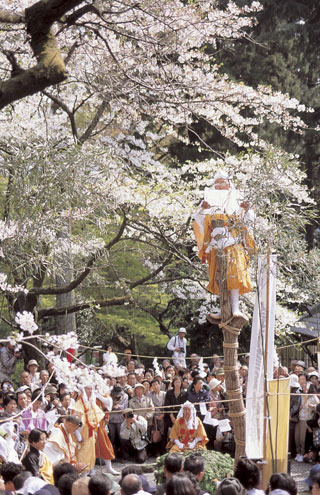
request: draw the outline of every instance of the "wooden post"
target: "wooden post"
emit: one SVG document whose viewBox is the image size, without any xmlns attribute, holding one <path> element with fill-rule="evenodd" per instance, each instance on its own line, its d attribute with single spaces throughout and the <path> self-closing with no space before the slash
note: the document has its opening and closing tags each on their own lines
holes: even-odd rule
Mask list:
<svg viewBox="0 0 320 495">
<path fill-rule="evenodd" d="M 216 249 L 217 265 L 217 281 L 219 285 L 219 291 L 221 314 L 221 322 L 219 326 L 222 330 L 224 339 L 223 343 L 224 353 L 224 366 L 226 389 L 228 397 L 231 401 L 229 404 L 229 414 L 232 421 L 236 445 L 235 460 L 235 465 L 239 457 L 245 455 L 245 411 L 239 377 L 238 362 L 238 337 L 243 326 L 247 323 L 245 319 L 241 317 L 233 317 L 231 307 L 230 294 L 227 288 L 227 265 L 225 253 L 223 249 Z M 212 220 L 213 228 L 225 226 L 223 220 Z"/>
</svg>

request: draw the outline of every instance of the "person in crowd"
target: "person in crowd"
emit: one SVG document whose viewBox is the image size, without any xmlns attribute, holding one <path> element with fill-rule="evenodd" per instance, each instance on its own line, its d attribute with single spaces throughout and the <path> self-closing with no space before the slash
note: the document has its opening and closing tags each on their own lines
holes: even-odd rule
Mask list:
<svg viewBox="0 0 320 495">
<path fill-rule="evenodd" d="M 108 395 L 102 395 L 98 393 L 96 394 L 97 400 L 97 404 L 100 409 L 104 412 L 105 416 L 101 421 L 99 427 L 97 431 L 96 448 L 96 458 L 104 460 L 106 466 L 107 472 L 111 474 L 116 475 L 121 474 L 112 468 L 111 461 L 115 458 L 114 451 L 112 444 L 110 440 L 106 429 L 109 419 L 109 414 L 112 409 L 112 398 Z"/>
<path fill-rule="evenodd" d="M 141 491 L 142 489 L 142 484 L 140 479 L 138 475 L 131 473 L 133 474 L 129 474 L 124 477 L 121 483 L 121 495 L 134 495 Z"/>
<path fill-rule="evenodd" d="M 155 494 L 157 489 L 155 485 L 150 485 L 150 484 L 147 479 L 143 474 L 142 469 L 140 466 L 136 465 L 129 464 L 129 465 L 123 468 L 121 472 L 121 478 L 119 482 L 120 486 L 124 477 L 129 474 L 134 474 L 138 475 L 141 481 L 142 487 L 142 491 L 153 495 Z"/>
<path fill-rule="evenodd" d="M 150 385 L 154 378 L 154 373 L 152 369 L 147 369 L 144 374 L 144 379 L 148 381 L 149 381 Z"/>
<path fill-rule="evenodd" d="M 195 475 L 200 483 L 202 480 L 204 476 L 205 472 L 205 461 L 203 457 L 201 455 L 191 454 L 190 456 L 186 457 L 183 467 L 184 471 L 188 471 Z"/>
<path fill-rule="evenodd" d="M 53 470 L 53 474 L 54 486 L 58 486 L 59 479 L 65 474 L 74 474 L 78 473 L 76 467 L 72 464 L 65 462 L 63 462 L 56 465 Z"/>
<path fill-rule="evenodd" d="M 1 475 L 4 482 L 4 483 L 6 494 L 15 492 L 15 489 L 13 481 L 15 477 L 23 471 L 23 466 L 20 464 L 15 463 L 11 462 L 6 462 L 0 466 L 0 475 Z"/>
<path fill-rule="evenodd" d="M 296 455 L 297 455 L 295 439 L 295 427 L 299 420 L 299 414 L 301 402 L 301 396 L 297 395 L 297 392 L 300 386 L 298 376 L 293 373 L 290 376 L 290 403 L 289 426 L 289 451 L 291 459 L 295 459 Z"/>
<path fill-rule="evenodd" d="M 79 475 L 77 474 L 72 474 L 68 473 L 61 476 L 58 483 L 58 488 L 60 495 L 72 495 L 72 487 L 75 482 L 79 479 Z"/>
<path fill-rule="evenodd" d="M 119 362 L 119 366 L 122 366 L 127 367 L 129 361 L 132 360 L 132 353 L 131 349 L 126 349 L 125 348 L 123 357 L 121 358 Z M 137 364 L 135 361 L 134 359 L 134 363 Z"/>
<path fill-rule="evenodd" d="M 208 440 L 204 427 L 199 417 L 197 417 L 195 406 L 191 402 L 187 401 L 182 405 L 169 436 L 170 440 L 167 446 L 170 450 L 170 452 L 181 452 L 186 450 L 190 450 L 202 448 L 205 449 L 205 446 Z"/>
<path fill-rule="evenodd" d="M 194 353 L 193 352 L 190 356 L 190 362 L 188 368 L 190 370 L 192 370 L 196 368 L 199 368 L 199 363 L 201 358 L 198 354 Z"/>
<path fill-rule="evenodd" d="M 40 383 L 40 378 L 38 370 L 39 370 L 39 366 L 38 362 L 34 359 L 31 360 L 30 359 L 27 365 L 27 368 L 30 374 L 31 382 L 31 384 L 35 385 L 39 385 Z"/>
<path fill-rule="evenodd" d="M 181 472 L 183 465 L 183 458 L 181 454 L 176 452 L 168 453 L 165 459 L 164 464 L 164 472 L 166 480 L 165 483 L 158 485 L 156 495 L 165 495 L 166 491 L 167 482 L 177 473 Z"/>
<path fill-rule="evenodd" d="M 23 488 L 25 483 L 28 478 L 32 476 L 32 474 L 28 471 L 22 471 L 22 472 L 18 474 L 14 477 L 13 482 L 15 490 L 15 492 L 20 494 L 24 492 Z"/>
<path fill-rule="evenodd" d="M 72 402 L 71 396 L 69 392 L 64 392 L 59 398 L 59 404 L 57 407 L 58 412 L 60 416 L 66 416 L 70 414 L 71 412 L 71 400 Z"/>
<path fill-rule="evenodd" d="M 41 370 L 39 374 L 39 387 L 42 389 L 44 389 L 49 381 L 49 372 L 46 370 Z"/>
<path fill-rule="evenodd" d="M 313 386 L 315 390 L 317 393 L 320 392 L 319 374 L 317 371 L 312 371 L 308 374 L 308 378 L 310 382 Z"/>
<path fill-rule="evenodd" d="M 92 469 L 95 464 L 96 454 L 95 455 L 96 443 L 95 434 L 100 423 L 104 418 L 104 412 L 96 405 L 96 397 L 91 384 L 88 383 L 82 386 L 81 395 L 74 405 L 72 413 L 80 416 L 83 424 L 81 434 L 82 439 L 78 453 L 78 461 L 88 466 L 88 470 Z"/>
<path fill-rule="evenodd" d="M 111 495 L 112 484 L 110 480 L 106 476 L 100 475 L 95 475 L 90 477 L 88 484 L 89 495 Z"/>
<path fill-rule="evenodd" d="M 10 381 L 12 376 L 15 371 L 17 360 L 22 357 L 22 352 L 16 349 L 15 344 L 8 342 L 6 346 L 1 349 L 0 356 L 0 383 L 4 380 Z"/>
<path fill-rule="evenodd" d="M 21 412 L 25 410 L 28 406 L 29 404 L 27 394 L 26 395 L 25 391 L 18 391 L 18 389 L 16 393 L 17 403 L 17 412 Z"/>
<path fill-rule="evenodd" d="M 131 359 L 130 359 L 127 364 L 126 369 L 127 372 L 134 372 L 136 369 L 136 364 L 135 360 Z"/>
<path fill-rule="evenodd" d="M 166 495 L 196 495 L 196 490 L 191 480 L 186 476 L 181 473 L 183 475 L 174 475 L 168 482 L 166 488 Z"/>
<path fill-rule="evenodd" d="M 208 391 L 204 388 L 204 384 L 203 380 L 200 376 L 196 376 L 193 381 L 190 389 L 187 394 L 187 400 L 192 403 L 197 405 L 195 406 L 197 413 L 202 422 L 204 416 L 200 410 L 200 403 L 210 403 L 210 396 Z"/>
<path fill-rule="evenodd" d="M 284 490 L 290 494 L 288 495 L 297 495 L 297 485 L 293 477 L 286 473 L 275 473 L 270 477 L 269 484 L 269 489 L 272 491 L 278 489 Z"/>
<path fill-rule="evenodd" d="M 127 389 L 127 377 L 125 368 L 119 368 L 120 374 L 117 379 L 117 383 L 125 392 Z"/>
<path fill-rule="evenodd" d="M 119 385 L 115 385 L 111 392 L 111 397 L 113 402 L 112 409 L 112 414 L 110 414 L 109 423 L 108 422 L 110 439 L 115 451 L 117 457 L 122 457 L 120 431 L 123 420 L 123 412 L 128 406 L 128 396 Z"/>
<path fill-rule="evenodd" d="M 48 458 L 43 452 L 46 443 L 47 437 L 47 433 L 39 429 L 35 428 L 29 433 L 28 439 L 30 446 L 30 451 L 26 454 L 22 460 L 22 462 L 26 470 L 31 472 L 33 476 L 41 477 L 48 483 L 53 484 L 53 470 L 51 461 Z"/>
<path fill-rule="evenodd" d="M 20 375 L 20 385 L 22 386 L 26 386 L 30 388 L 31 390 L 31 377 L 29 371 L 22 371 Z"/>
<path fill-rule="evenodd" d="M 111 345 L 110 344 L 107 348 L 107 350 L 104 354 L 103 352 L 103 362 L 105 366 L 117 366 L 118 360 L 117 356 L 116 355 L 113 351 L 113 349 Z"/>
<path fill-rule="evenodd" d="M 234 477 L 238 479 L 242 485 L 247 491 L 248 495 L 264 495 L 264 491 L 257 488 L 260 483 L 260 471 L 256 463 L 249 459 L 244 458 L 240 458 L 235 468 Z"/>
<path fill-rule="evenodd" d="M 17 405 L 17 399 L 16 394 L 12 393 L 8 393 L 4 395 L 3 400 L 3 410 L 0 414 L 0 418 L 3 420 L 5 419 L 9 420 L 16 415 Z"/>
<path fill-rule="evenodd" d="M 76 450 L 76 444 L 73 438 L 73 436 L 78 429 L 82 427 L 82 423 L 80 417 L 76 415 L 70 415 L 63 418 L 62 423 L 54 426 L 46 443 L 44 450 L 44 452 L 50 460 L 54 467 L 59 463 L 63 462 L 65 463 L 69 463 L 75 466 L 78 472 L 83 471 L 87 465 L 77 461 Z"/>
<path fill-rule="evenodd" d="M 127 374 L 127 384 L 131 389 L 135 389 L 134 388 L 137 383 L 136 373 L 135 372 L 131 372 Z"/>
<path fill-rule="evenodd" d="M 148 380 L 144 379 L 141 383 L 141 385 L 143 385 L 145 390 L 144 391 L 144 395 L 147 397 L 151 398 L 151 384 Z M 131 399 L 134 395 L 134 388 L 130 390 L 132 390 L 132 392 Z M 130 394 L 128 394 L 129 396 L 130 398 Z"/>
<path fill-rule="evenodd" d="M 154 424 L 153 422 L 152 437 L 152 445 L 155 454 L 158 450 L 160 454 L 163 454 L 165 450 L 166 439 L 164 439 L 164 419 L 165 413 L 161 408 L 164 404 L 165 400 L 166 392 L 160 390 L 160 380 L 154 379 L 151 383 L 152 390 L 150 394 L 150 397 L 155 407 L 155 413 L 153 418 Z"/>
<path fill-rule="evenodd" d="M 146 419 L 142 416 L 133 413 L 132 409 L 127 409 L 124 414 L 124 419 L 121 425 L 120 434 L 122 441 L 122 448 L 124 455 L 124 459 L 127 459 L 131 456 L 135 458 L 137 463 L 144 463 L 147 456 L 146 447 L 149 443 L 147 435 L 148 424 Z"/>
<path fill-rule="evenodd" d="M 172 352 L 173 359 L 174 365 L 178 368 L 186 368 L 186 361 L 185 359 L 186 355 L 186 351 L 187 341 L 185 337 L 186 335 L 186 330 L 184 327 L 180 327 L 177 335 L 172 337 L 169 341 L 167 345 L 167 349 Z"/>
<path fill-rule="evenodd" d="M 171 408 L 166 407 L 166 413 L 164 417 L 164 435 L 167 439 L 168 429 L 172 427 L 175 421 L 181 405 L 187 400 L 187 392 L 182 389 L 182 381 L 180 376 L 174 376 L 172 383 L 172 388 L 166 392 L 164 404 L 166 406 L 173 406 Z"/>
<path fill-rule="evenodd" d="M 141 409 L 140 417 L 141 415 L 147 420 L 149 432 L 150 432 L 153 424 L 154 408 L 151 398 L 144 396 L 145 387 L 141 384 L 137 383 L 134 389 L 134 397 L 129 400 L 129 408 L 136 410 Z"/>
<path fill-rule="evenodd" d="M 39 429 L 43 431 L 47 431 L 48 423 L 45 414 L 43 410 L 43 403 L 41 393 L 40 391 L 35 390 L 32 395 L 32 406 L 23 412 L 21 417 L 24 428 L 24 430 L 31 432 L 31 430 L 35 428 Z"/>
<path fill-rule="evenodd" d="M 319 400 L 315 395 L 311 395 L 314 393 L 314 389 L 310 382 L 307 382 L 307 378 L 305 373 L 299 373 L 299 382 L 300 388 L 297 390 L 302 394 L 301 399 L 299 411 L 299 419 L 295 427 L 295 440 L 297 455 L 295 459 L 298 462 L 303 462 L 304 458 L 305 450 L 307 427 L 307 421 L 311 419 L 316 406 L 319 402 Z"/>
<path fill-rule="evenodd" d="M 226 478 L 220 482 L 218 486 L 216 491 L 216 495 L 246 495 L 247 492 L 238 479 L 234 477 L 229 477 L 231 478 Z"/>
</svg>

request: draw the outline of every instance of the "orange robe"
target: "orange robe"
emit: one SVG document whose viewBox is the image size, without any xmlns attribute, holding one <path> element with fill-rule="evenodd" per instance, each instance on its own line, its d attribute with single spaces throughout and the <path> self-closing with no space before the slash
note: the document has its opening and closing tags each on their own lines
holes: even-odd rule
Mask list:
<svg viewBox="0 0 320 495">
<path fill-rule="evenodd" d="M 224 214 L 217 214 L 213 215 L 206 215 L 204 222 L 204 230 L 203 239 L 199 239 L 199 234 L 195 228 L 195 232 L 199 248 L 199 256 L 203 262 L 207 261 L 208 265 L 209 284 L 207 286 L 207 290 L 214 294 L 219 295 L 219 288 L 216 277 L 217 271 L 216 253 L 213 247 L 209 253 L 205 252 L 208 247 L 211 240 L 212 225 L 211 224 L 212 220 L 224 220 L 224 226 L 228 228 L 234 238 L 238 238 L 241 233 L 248 248 L 255 249 L 255 243 L 245 227 L 238 228 L 241 222 L 239 217 L 231 216 Z M 229 291 L 233 289 L 239 289 L 239 295 L 244 294 L 252 291 L 252 286 L 248 268 L 249 266 L 249 259 L 242 241 L 231 246 L 226 247 L 224 251 L 227 263 L 227 288 Z"/>
<path fill-rule="evenodd" d="M 105 417 L 100 423 L 97 431 L 96 448 L 96 457 L 106 460 L 111 460 L 115 458 L 113 447 L 110 440 L 105 427 L 106 425 L 106 420 L 108 420 L 109 413 L 106 411 Z M 97 400 L 97 405 L 102 409 L 104 409 L 104 405 L 101 401 Z"/>
<path fill-rule="evenodd" d="M 201 438 L 201 440 L 196 444 L 195 449 L 201 448 L 206 449 L 206 444 L 208 440 L 205 430 L 201 421 L 198 417 L 197 422 L 198 424 L 197 429 L 188 429 L 185 421 L 183 417 L 176 419 L 174 424 L 169 435 L 170 441 L 167 446 L 170 450 L 170 452 L 179 452 L 183 451 L 174 443 L 174 440 L 178 440 L 185 445 L 185 449 L 182 450 L 188 450 L 187 444 L 192 441 L 196 438 Z"/>
<path fill-rule="evenodd" d="M 80 414 L 83 425 L 81 432 L 82 440 L 77 455 L 78 462 L 88 465 L 87 470 L 90 470 L 95 464 L 95 458 L 96 432 L 100 423 L 104 418 L 104 413 L 95 403 L 92 408 L 91 402 L 86 404 L 83 402 L 81 395 L 73 407 L 73 413 Z"/>
</svg>

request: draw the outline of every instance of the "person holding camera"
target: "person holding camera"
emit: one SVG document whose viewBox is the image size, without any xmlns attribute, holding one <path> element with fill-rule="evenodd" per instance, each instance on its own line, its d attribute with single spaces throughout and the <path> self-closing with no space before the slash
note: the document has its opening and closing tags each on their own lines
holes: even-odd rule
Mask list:
<svg viewBox="0 0 320 495">
<path fill-rule="evenodd" d="M 119 385 L 115 385 L 111 392 L 111 396 L 113 403 L 108 425 L 109 427 L 109 431 L 110 439 L 116 454 L 116 457 L 122 457 L 121 444 L 121 439 L 120 435 L 121 425 L 123 421 L 123 412 L 128 406 L 128 396 Z"/>
<path fill-rule="evenodd" d="M 22 357 L 22 352 L 17 349 L 15 344 L 8 343 L 7 346 L 2 348 L 0 354 L 0 382 L 6 380 L 10 381 L 13 374 L 15 370 L 17 360 Z"/>
<path fill-rule="evenodd" d="M 185 337 L 186 333 L 186 328 L 180 327 L 177 335 L 172 337 L 169 341 L 167 345 L 168 350 L 173 352 L 172 356 L 174 364 L 176 368 L 186 368 L 186 361 L 185 359 L 186 355 L 186 351 L 187 341 Z"/>
<path fill-rule="evenodd" d="M 121 424 L 120 435 L 122 442 L 122 449 L 124 453 L 124 460 L 128 459 L 133 456 L 137 463 L 144 463 L 147 456 L 146 447 L 149 442 L 147 435 L 147 431 L 148 425 L 147 421 L 144 417 L 134 414 L 132 409 L 127 409 L 124 413 L 124 422 Z"/>
</svg>

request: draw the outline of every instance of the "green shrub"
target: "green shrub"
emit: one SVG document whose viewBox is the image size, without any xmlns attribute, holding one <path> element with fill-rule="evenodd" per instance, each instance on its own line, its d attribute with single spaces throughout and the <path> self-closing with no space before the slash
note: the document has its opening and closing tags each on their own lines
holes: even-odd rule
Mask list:
<svg viewBox="0 0 320 495">
<path fill-rule="evenodd" d="M 234 465 L 234 461 L 229 454 L 223 454 L 219 452 L 200 449 L 184 452 L 182 454 L 184 458 L 192 454 L 201 455 L 205 461 L 205 473 L 203 479 L 200 484 L 201 488 L 212 495 L 214 495 L 216 490 L 216 481 L 220 481 L 227 477 L 233 475 Z M 157 459 L 156 465 L 155 476 L 158 485 L 165 482 L 164 467 L 164 461 L 167 454 L 165 454 Z"/>
</svg>

